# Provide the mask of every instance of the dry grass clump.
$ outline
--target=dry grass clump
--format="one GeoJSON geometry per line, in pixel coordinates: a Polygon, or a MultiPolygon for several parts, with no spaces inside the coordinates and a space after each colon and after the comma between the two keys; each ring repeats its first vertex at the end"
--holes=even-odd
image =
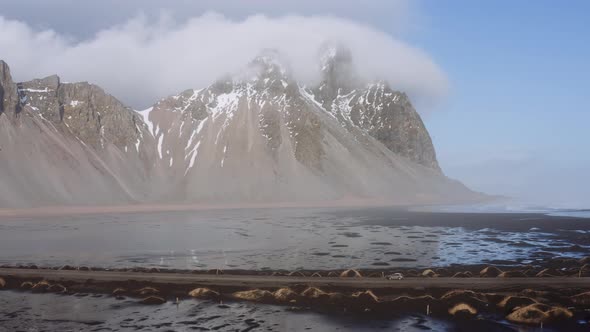
{"type": "Polygon", "coordinates": [[[259,302],[269,302],[274,300],[274,294],[266,290],[255,289],[253,290],[241,291],[233,293],[233,296],[238,299],[259,302]]]}
{"type": "Polygon", "coordinates": [[[154,295],[159,293],[159,290],[156,289],[152,287],[145,287],[135,291],[137,293],[140,295],[144,296],[149,295],[154,295]]]}
{"type": "Polygon", "coordinates": [[[68,289],[64,286],[60,284],[54,284],[48,287],[48,291],[58,293],[65,293],[67,290],[68,289]]]}
{"type": "Polygon", "coordinates": [[[329,296],[327,293],[320,289],[313,287],[308,287],[308,288],[304,290],[301,294],[302,297],[309,299],[316,299],[325,298],[329,296]]]}
{"type": "Polygon", "coordinates": [[[217,298],[221,295],[217,292],[207,288],[197,288],[192,290],[187,294],[190,296],[194,298],[208,299],[212,299],[217,298]]]}
{"type": "Polygon", "coordinates": [[[346,277],[361,278],[362,276],[362,274],[357,270],[353,269],[349,269],[344,271],[340,274],[340,277],[346,277]]]}
{"type": "Polygon", "coordinates": [[[29,281],[24,281],[26,282],[22,282],[20,286],[21,289],[31,289],[34,285],[33,283],[29,281]]]}
{"type": "Polygon", "coordinates": [[[578,273],[578,277],[590,277],[590,264],[584,264],[580,269],[578,273]]]}
{"type": "Polygon", "coordinates": [[[287,303],[296,302],[300,297],[300,295],[291,289],[289,288],[281,288],[273,292],[274,299],[278,302],[287,303]]]}
{"type": "Polygon", "coordinates": [[[569,319],[573,317],[573,313],[568,309],[561,307],[553,307],[547,311],[546,312],[549,316],[550,321],[560,321],[569,319]]]}
{"type": "Polygon", "coordinates": [[[51,285],[47,281],[43,280],[35,284],[31,287],[31,290],[34,292],[44,292],[48,290],[48,289],[51,285]]]}
{"type": "Polygon", "coordinates": [[[586,292],[575,295],[570,298],[572,301],[574,303],[578,305],[590,305],[590,291],[588,292],[586,292]]]}
{"type": "Polygon", "coordinates": [[[452,278],[468,278],[472,277],[472,274],[468,271],[464,272],[458,272],[453,275],[452,278]]]}
{"type": "Polygon", "coordinates": [[[498,307],[502,308],[508,311],[512,311],[514,308],[519,307],[524,307],[533,304],[537,303],[537,301],[529,297],[521,296],[506,296],[503,300],[498,303],[498,307]]]}
{"type": "Polygon", "coordinates": [[[448,310],[449,314],[456,317],[457,318],[471,318],[477,315],[477,310],[468,304],[464,303],[459,303],[454,306],[448,310]]]}
{"type": "Polygon", "coordinates": [[[479,293],[469,290],[464,290],[461,289],[449,291],[443,295],[440,299],[445,302],[453,304],[464,303],[477,307],[486,306],[487,304],[487,298],[485,294],[479,293]]]}
{"type": "Polygon", "coordinates": [[[569,319],[573,317],[573,313],[568,309],[561,307],[554,307],[538,303],[518,308],[508,315],[507,319],[512,322],[524,324],[536,325],[549,322],[557,322],[569,319]]]}
{"type": "Polygon", "coordinates": [[[356,300],[367,304],[372,303],[376,303],[380,302],[379,298],[370,290],[366,290],[368,291],[361,292],[357,292],[352,294],[353,299],[357,299],[356,300]]]}
{"type": "Polygon", "coordinates": [[[535,275],[537,276],[535,277],[558,277],[563,276],[563,273],[557,270],[550,268],[546,268],[548,269],[544,269],[535,275]]]}
{"type": "Polygon", "coordinates": [[[425,269],[421,274],[422,277],[438,277],[438,274],[434,271],[430,269],[425,269]]]}
{"type": "Polygon", "coordinates": [[[488,266],[480,271],[480,277],[496,277],[500,275],[503,271],[498,268],[494,266],[488,266]]]}
{"type": "Polygon", "coordinates": [[[112,295],[117,296],[122,295],[128,292],[127,289],[123,288],[115,288],[117,289],[113,290],[112,295]]]}
{"type": "Polygon", "coordinates": [[[548,320],[549,315],[543,311],[533,306],[527,306],[518,309],[514,311],[505,318],[510,321],[516,323],[524,324],[537,325],[548,320]]]}

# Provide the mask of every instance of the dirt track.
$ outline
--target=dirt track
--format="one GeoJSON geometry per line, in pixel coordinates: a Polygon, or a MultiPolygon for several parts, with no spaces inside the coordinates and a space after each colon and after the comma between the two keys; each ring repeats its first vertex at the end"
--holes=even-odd
{"type": "Polygon", "coordinates": [[[302,284],[318,287],[329,287],[359,289],[446,289],[457,288],[477,290],[500,290],[534,288],[551,288],[555,289],[572,288],[590,288],[590,278],[561,277],[545,278],[534,277],[530,278],[409,278],[402,280],[388,280],[381,278],[349,278],[327,277],[309,277],[238,275],[220,275],[177,273],[154,273],[107,271],[91,271],[32,269],[0,268],[0,276],[27,279],[41,278],[51,281],[85,282],[89,280],[97,282],[122,282],[129,281],[148,282],[160,284],[185,285],[195,285],[213,287],[273,288],[302,284]]]}

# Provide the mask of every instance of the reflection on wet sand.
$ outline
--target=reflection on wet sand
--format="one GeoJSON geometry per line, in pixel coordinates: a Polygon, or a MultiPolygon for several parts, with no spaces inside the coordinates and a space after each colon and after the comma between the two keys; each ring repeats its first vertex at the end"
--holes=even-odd
{"type": "Polygon", "coordinates": [[[65,331],[70,330],[95,331],[288,331],[425,331],[463,330],[516,331],[506,323],[499,323],[489,320],[454,322],[437,319],[426,315],[397,313],[386,319],[362,315],[352,315],[345,313],[318,313],[286,307],[245,302],[218,303],[205,300],[182,300],[178,304],[170,302],[159,306],[148,306],[139,304],[133,300],[122,297],[118,299],[104,295],[78,294],[74,296],[66,296],[51,294],[27,294],[4,290],[0,299],[0,331],[35,330],[65,331]]]}
{"type": "MultiPolygon", "coordinates": [[[[117,213],[38,217],[0,217],[0,264],[14,266],[18,265],[96,267],[109,268],[206,270],[210,269],[263,271],[274,270],[308,270],[320,274],[339,269],[391,270],[402,269],[409,276],[411,271],[467,278],[482,266],[497,265],[504,277],[517,277],[521,267],[549,276],[556,271],[544,269],[547,264],[566,265],[578,258],[590,255],[590,219],[534,214],[497,214],[413,212],[399,209],[371,208],[366,209],[282,208],[117,213]]],[[[506,331],[523,330],[505,322],[505,316],[479,315],[481,319],[451,322],[413,313],[395,312],[386,319],[340,313],[322,313],[265,304],[245,302],[220,303],[196,300],[183,300],[178,304],[169,301],[157,307],[139,305],[136,300],[83,293],[71,295],[41,294],[2,291],[0,302],[0,332],[21,329],[116,331],[121,330],[241,330],[295,331],[308,330],[371,331],[379,329],[411,331],[448,329],[506,331]]],[[[573,330],[587,328],[587,319],[571,326],[573,330]]],[[[454,314],[469,314],[470,308],[453,308],[454,314]]]]}
{"type": "Polygon", "coordinates": [[[460,214],[440,214],[377,209],[350,210],[306,209],[240,209],[224,211],[220,210],[66,216],[39,218],[6,218],[2,220],[0,236],[0,264],[33,263],[39,265],[86,265],[108,267],[126,267],[133,266],[187,269],[313,269],[317,270],[328,269],[386,267],[424,267],[487,263],[501,265],[529,264],[558,255],[581,257],[590,254],[590,228],[575,218],[497,214],[479,220],[475,217],[466,218],[460,214]]]}

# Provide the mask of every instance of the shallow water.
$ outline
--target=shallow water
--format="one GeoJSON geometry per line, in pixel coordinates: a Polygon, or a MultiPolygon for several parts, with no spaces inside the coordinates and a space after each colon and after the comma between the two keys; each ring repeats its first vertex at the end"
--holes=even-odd
{"type": "Polygon", "coordinates": [[[580,219],[572,224],[570,220],[532,214],[498,214],[484,220],[466,220],[463,214],[440,214],[400,211],[392,209],[243,209],[175,212],[129,213],[0,219],[0,264],[15,264],[33,263],[40,266],[81,265],[108,267],[125,267],[134,266],[188,269],[218,268],[225,269],[319,269],[420,267],[445,266],[455,263],[466,264],[495,263],[528,263],[554,256],[580,257],[590,254],[590,221],[580,219]]]}
{"type": "MultiPolygon", "coordinates": [[[[353,316],[343,313],[322,314],[306,311],[293,311],[286,307],[256,304],[245,302],[220,304],[208,301],[190,300],[181,301],[178,305],[171,302],[158,306],[139,305],[136,301],[129,299],[117,300],[110,296],[81,294],[70,296],[50,294],[35,294],[10,291],[1,291],[0,296],[0,332],[29,331],[188,331],[338,331],[348,332],[361,331],[476,331],[541,331],[540,329],[517,327],[504,322],[495,322],[491,320],[480,320],[465,322],[451,322],[423,315],[395,313],[388,319],[378,319],[366,316],[353,316]]],[[[550,332],[556,330],[544,328],[543,332],[550,332]]]]}
{"type": "MultiPolygon", "coordinates": [[[[529,213],[507,214],[430,213],[390,209],[292,209],[240,209],[182,212],[124,213],[0,219],[0,264],[35,264],[40,266],[81,265],[107,267],[127,267],[136,266],[187,269],[213,268],[230,269],[322,269],[420,267],[489,263],[504,265],[532,263],[556,256],[582,257],[590,255],[590,219],[556,217],[529,213]]],[[[337,313],[293,312],[284,307],[243,302],[223,304],[193,300],[182,300],[178,306],[172,302],[159,306],[139,306],[134,299],[119,300],[103,295],[79,294],[68,296],[1,291],[0,296],[0,331],[251,331],[425,331],[542,331],[508,324],[500,317],[485,317],[467,322],[441,320],[428,316],[396,312],[386,319],[337,313]]],[[[582,323],[568,327],[569,331],[584,330],[588,326],[582,323]]]]}

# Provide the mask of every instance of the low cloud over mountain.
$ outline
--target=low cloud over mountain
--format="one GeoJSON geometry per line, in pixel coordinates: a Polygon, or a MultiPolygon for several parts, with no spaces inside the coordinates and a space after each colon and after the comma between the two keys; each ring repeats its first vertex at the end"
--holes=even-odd
{"type": "Polygon", "coordinates": [[[162,96],[172,94],[188,87],[201,88],[223,75],[240,70],[264,48],[274,48],[288,56],[293,75],[303,84],[312,85],[320,80],[318,49],[327,40],[339,41],[347,45],[356,60],[359,75],[366,80],[382,79],[398,89],[406,92],[416,101],[433,102],[444,96],[447,89],[446,77],[428,55],[402,41],[368,26],[345,19],[322,16],[294,16],[272,17],[258,15],[239,20],[230,19],[218,14],[211,13],[177,23],[171,16],[162,15],[155,19],[150,16],[139,16],[122,24],[103,29],[91,37],[81,39],[49,30],[39,29],[22,22],[0,17],[0,41],[1,57],[11,64],[16,80],[23,81],[59,73],[64,81],[90,81],[101,86],[126,103],[138,108],[146,107],[162,96]]]}

